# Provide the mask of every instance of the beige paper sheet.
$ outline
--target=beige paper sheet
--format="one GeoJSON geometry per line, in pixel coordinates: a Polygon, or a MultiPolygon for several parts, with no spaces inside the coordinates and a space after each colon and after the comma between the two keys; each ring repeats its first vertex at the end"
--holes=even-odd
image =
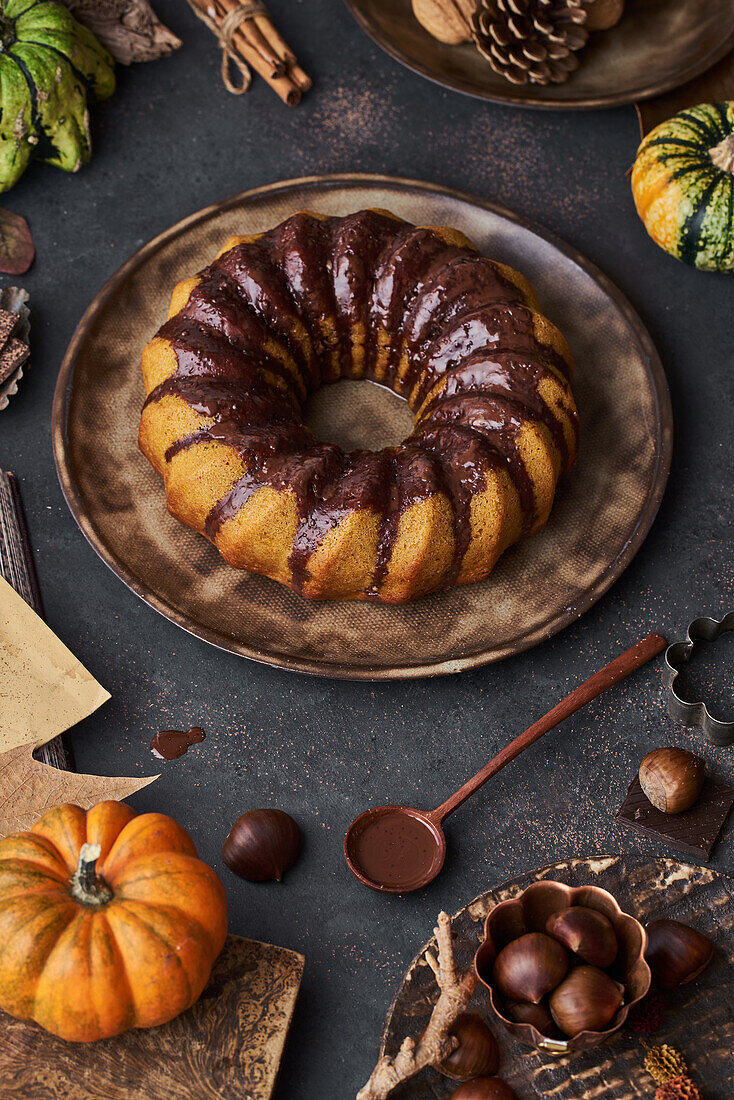
{"type": "Polygon", "coordinates": [[[0,576],[0,753],[25,744],[42,745],[88,716],[111,697],[40,618],[4,579],[0,576]]]}

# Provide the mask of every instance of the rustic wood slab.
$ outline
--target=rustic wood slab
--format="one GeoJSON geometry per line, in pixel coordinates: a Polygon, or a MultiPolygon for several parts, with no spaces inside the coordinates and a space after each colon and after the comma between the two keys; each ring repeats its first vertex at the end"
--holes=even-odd
{"type": "Polygon", "coordinates": [[[35,1024],[17,1020],[0,1011],[0,1094],[4,1100],[221,1100],[270,1100],[303,973],[304,957],[290,950],[230,935],[202,997],[192,1008],[168,1024],[156,1028],[130,1031],[118,1037],[89,1044],[72,1044],[50,1035],[35,1024]]]}
{"type": "MultiPolygon", "coordinates": [[[[611,891],[624,910],[644,921],[664,916],[690,923],[709,936],[718,947],[713,963],[698,980],[666,995],[666,1011],[660,1030],[647,1039],[653,1044],[670,1043],[682,1052],[706,1100],[730,1100],[734,1095],[734,880],[711,869],[664,858],[634,855],[576,859],[529,872],[479,896],[452,918],[458,962],[464,967],[471,964],[487,913],[501,901],[514,896],[537,879],[552,879],[573,885],[592,884],[611,891]]],[[[501,1048],[500,1074],[515,1090],[520,1100],[542,1097],[558,1100],[637,1100],[654,1095],[655,1084],[643,1067],[645,1051],[636,1035],[624,1028],[602,1046],[556,1061],[515,1041],[498,1023],[494,1024],[488,997],[480,988],[469,1005],[489,1022],[501,1048]]],[[[379,1053],[395,1054],[405,1035],[418,1036],[426,1024],[437,995],[434,977],[424,959],[428,946],[435,950],[435,940],[429,941],[412,962],[386,1019],[379,1053]]],[[[429,1069],[393,1092],[391,1100],[447,1100],[456,1085],[429,1069]]]]}
{"type": "Polygon", "coordinates": [[[734,98],[734,50],[716,65],[695,79],[679,87],[643,102],[635,104],[642,138],[656,126],[686,108],[700,104],[729,100],[734,98]]]}

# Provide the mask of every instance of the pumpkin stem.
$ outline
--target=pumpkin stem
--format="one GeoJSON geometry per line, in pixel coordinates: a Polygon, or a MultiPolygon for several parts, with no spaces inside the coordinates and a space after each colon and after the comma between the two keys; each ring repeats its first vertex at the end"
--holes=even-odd
{"type": "Polygon", "coordinates": [[[734,133],[728,135],[719,143],[714,147],[709,150],[709,154],[714,164],[723,171],[728,172],[734,175],[734,133]]]}
{"type": "Polygon", "coordinates": [[[71,895],[82,904],[92,907],[100,907],[105,905],[111,900],[113,895],[108,885],[96,873],[96,862],[101,854],[100,846],[85,843],[80,850],[78,867],[71,880],[71,895]]]}

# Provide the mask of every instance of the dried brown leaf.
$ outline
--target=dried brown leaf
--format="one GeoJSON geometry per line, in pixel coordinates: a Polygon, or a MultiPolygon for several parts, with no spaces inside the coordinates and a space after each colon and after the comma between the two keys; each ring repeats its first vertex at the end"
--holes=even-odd
{"type": "Polygon", "coordinates": [[[9,274],[17,275],[25,273],[32,264],[35,254],[33,242],[29,226],[25,218],[4,208],[0,208],[0,271],[9,274]]]}
{"type": "Polygon", "coordinates": [[[154,60],[168,55],[181,46],[181,40],[158,19],[148,0],[62,0],[75,18],[91,30],[114,58],[122,64],[154,60]]]}
{"type": "Polygon", "coordinates": [[[37,761],[33,756],[33,746],[27,745],[0,754],[0,838],[16,832],[28,830],[46,810],[61,803],[72,803],[87,809],[100,801],[125,799],[153,782],[158,776],[140,778],[99,776],[63,771],[37,761]]]}

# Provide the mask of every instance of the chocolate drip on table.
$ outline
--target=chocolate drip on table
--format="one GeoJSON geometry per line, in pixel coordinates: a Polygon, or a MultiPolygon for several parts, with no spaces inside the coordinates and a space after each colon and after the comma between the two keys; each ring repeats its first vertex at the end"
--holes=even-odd
{"type": "Polygon", "coordinates": [[[309,583],[309,560],[332,528],[353,511],[368,510],[380,516],[376,564],[367,598],[379,598],[405,511],[438,493],[445,493],[453,508],[454,552],[443,585],[454,584],[471,538],[471,502],[485,486],[488,469],[505,469],[517,491],[527,532],[538,514],[533,487],[516,443],[524,420],[546,425],[567,467],[570,453],[562,424],[539,394],[544,379],[566,379],[570,370],[562,357],[535,337],[535,314],[503,269],[468,248],[445,243],[438,234],[375,211],[361,211],[345,218],[324,218],[299,213],[253,242],[236,245],[205,270],[183,309],[159,330],[175,351],[178,371],[149,394],[147,404],[175,395],[213,422],[176,440],[165,453],[167,462],[189,447],[215,441],[232,447],[247,461],[248,470],[212,508],[205,525],[211,540],[261,487],[293,494],[298,527],[289,558],[293,587],[302,592],[309,583]],[[338,447],[317,442],[301,421],[301,404],[309,392],[340,377],[362,377],[388,385],[420,410],[414,432],[400,448],[344,454],[338,447]]]}
{"type": "Polygon", "coordinates": [[[204,730],[200,727],[196,726],[187,731],[171,730],[161,730],[153,737],[150,747],[156,757],[168,761],[182,757],[192,745],[203,742],[205,738],[204,730]]]}

